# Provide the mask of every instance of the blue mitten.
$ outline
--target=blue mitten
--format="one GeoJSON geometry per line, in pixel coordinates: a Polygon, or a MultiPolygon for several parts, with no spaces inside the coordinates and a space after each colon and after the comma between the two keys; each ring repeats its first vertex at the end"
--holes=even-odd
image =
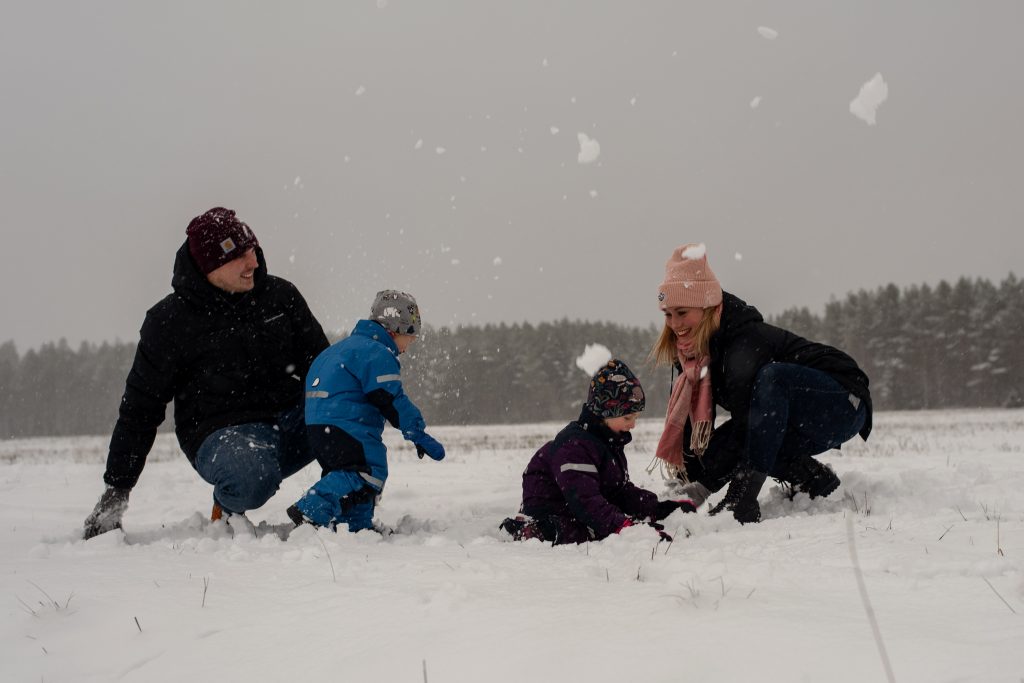
{"type": "Polygon", "coordinates": [[[414,441],[418,454],[421,459],[424,454],[436,461],[442,460],[445,456],[445,450],[442,444],[424,432],[414,441]]]}

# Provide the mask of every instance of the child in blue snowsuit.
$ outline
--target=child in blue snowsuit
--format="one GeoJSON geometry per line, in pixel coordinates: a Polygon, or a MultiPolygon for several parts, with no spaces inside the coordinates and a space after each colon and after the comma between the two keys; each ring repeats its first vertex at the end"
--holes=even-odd
{"type": "Polygon", "coordinates": [[[359,320],[350,336],[324,350],[313,363],[306,378],[305,418],[310,445],[323,470],[323,477],[286,511],[293,522],[333,528],[344,523],[353,532],[371,528],[376,500],[384,487],[388,472],[385,446],[382,441],[385,419],[416,446],[418,455],[440,460],[446,455],[443,446],[426,432],[423,416],[402,389],[398,357],[415,339],[421,324],[417,303],[411,295],[393,289],[377,293],[369,319],[359,320]]]}

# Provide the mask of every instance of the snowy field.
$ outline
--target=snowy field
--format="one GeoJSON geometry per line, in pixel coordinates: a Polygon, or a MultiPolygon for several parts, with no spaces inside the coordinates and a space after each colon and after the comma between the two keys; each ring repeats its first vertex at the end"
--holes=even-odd
{"type": "MultiPolygon", "coordinates": [[[[113,532],[84,543],[76,538],[100,491],[107,437],[0,442],[0,593],[3,597],[0,639],[0,681],[255,681],[308,680],[454,683],[546,681],[707,681],[885,681],[884,649],[895,681],[1023,681],[1024,677],[1024,410],[879,414],[872,439],[825,455],[844,481],[827,501],[787,500],[771,482],[761,494],[765,522],[743,528],[729,517],[675,514],[666,521],[676,541],[657,545],[654,530],[638,526],[600,543],[571,547],[504,542],[496,525],[518,507],[521,471],[533,451],[562,425],[432,429],[449,449],[444,462],[419,461],[413,452],[392,440],[392,473],[377,516],[398,534],[335,534],[302,527],[283,540],[285,510],[319,475],[313,467],[288,480],[268,505],[250,515],[261,527],[257,536],[233,535],[223,523],[209,524],[210,491],[178,453],[172,437],[161,436],[125,516],[125,533],[113,532]],[[876,640],[850,550],[854,549],[880,638],[876,640]]],[[[659,431],[658,420],[643,421],[629,451],[633,480],[663,494],[661,476],[645,472],[659,431]]]]}

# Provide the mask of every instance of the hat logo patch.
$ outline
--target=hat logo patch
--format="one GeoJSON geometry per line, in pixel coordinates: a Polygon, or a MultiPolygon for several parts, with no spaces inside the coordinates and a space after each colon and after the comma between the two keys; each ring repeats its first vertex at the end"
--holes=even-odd
{"type": "Polygon", "coordinates": [[[229,237],[220,242],[220,246],[224,254],[227,254],[231,252],[236,249],[236,244],[232,238],[229,237]]]}
{"type": "Polygon", "coordinates": [[[391,306],[385,307],[380,316],[386,318],[399,318],[401,315],[399,311],[396,307],[391,306]]]}
{"type": "Polygon", "coordinates": [[[658,301],[664,301],[666,297],[666,294],[663,292],[659,292],[658,297],[658,301]]]}

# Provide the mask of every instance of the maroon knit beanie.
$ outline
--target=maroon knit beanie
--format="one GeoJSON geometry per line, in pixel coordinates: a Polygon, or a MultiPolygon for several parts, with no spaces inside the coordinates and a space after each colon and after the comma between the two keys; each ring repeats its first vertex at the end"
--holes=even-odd
{"type": "Polygon", "coordinates": [[[256,237],[248,225],[238,220],[234,210],[216,207],[192,219],[186,230],[190,254],[199,270],[205,275],[225,264],[243,255],[248,249],[258,246],[256,237]]]}

